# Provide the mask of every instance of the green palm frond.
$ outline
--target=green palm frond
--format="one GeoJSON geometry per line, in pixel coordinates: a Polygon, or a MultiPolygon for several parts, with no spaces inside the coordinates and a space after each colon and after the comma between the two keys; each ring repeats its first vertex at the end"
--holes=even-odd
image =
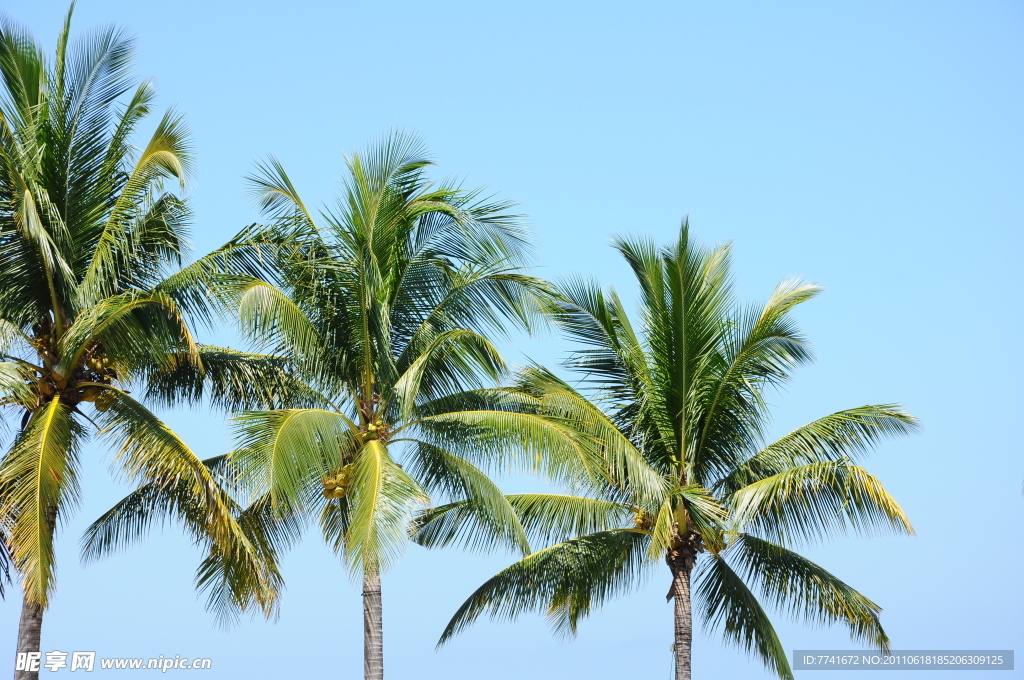
{"type": "Polygon", "coordinates": [[[585,497],[559,494],[536,494],[509,494],[508,500],[522,523],[527,534],[540,544],[555,544],[578,536],[634,527],[637,523],[637,513],[642,512],[638,507],[625,503],[585,497]]]}
{"type": "MultiPolygon", "coordinates": [[[[600,488],[608,476],[601,455],[568,424],[536,413],[494,410],[466,410],[427,415],[413,421],[424,440],[450,449],[486,470],[507,469],[538,472],[574,488],[600,488]]],[[[539,401],[529,397],[534,403],[539,405],[539,401]]]]}
{"type": "Polygon", "coordinates": [[[568,425],[578,434],[580,442],[594,450],[603,462],[605,487],[611,486],[636,504],[649,508],[657,506],[665,496],[669,482],[645,459],[643,454],[604,412],[582,394],[549,371],[539,366],[521,368],[514,388],[540,398],[540,412],[560,423],[568,425]]]}
{"type": "Polygon", "coordinates": [[[280,161],[271,155],[265,161],[257,163],[255,172],[246,177],[250,193],[256,199],[262,213],[271,218],[284,218],[297,213],[311,225],[315,224],[312,214],[306,207],[292,181],[280,161]]]}
{"type": "Polygon", "coordinates": [[[21,361],[5,361],[0,363],[0,405],[18,405],[27,410],[32,408],[35,404],[36,396],[30,386],[35,377],[35,373],[21,361]]]}
{"type": "Polygon", "coordinates": [[[302,528],[302,514],[273,505],[269,496],[263,496],[236,514],[238,531],[230,543],[211,543],[206,557],[197,570],[195,581],[198,591],[207,595],[206,610],[213,612],[219,624],[226,627],[236,622],[240,613],[248,611],[260,612],[268,618],[276,616],[284,583],[278,567],[281,554],[297,542],[302,528]]]}
{"type": "Polygon", "coordinates": [[[134,291],[106,298],[92,307],[84,310],[58,343],[58,349],[64,358],[60,365],[63,373],[68,374],[80,363],[84,355],[97,344],[102,344],[105,350],[118,359],[118,368],[130,376],[133,370],[143,369],[154,364],[168,366],[179,360],[196,361],[197,345],[185,320],[172,300],[161,293],[134,291]]]}
{"type": "Polygon", "coordinates": [[[211,346],[200,346],[196,354],[196,362],[184,361],[173,363],[169,368],[157,367],[147,378],[147,397],[167,406],[198,403],[205,399],[226,410],[278,409],[290,406],[309,407],[324,406],[326,401],[324,397],[297,378],[290,369],[291,362],[283,356],[251,353],[211,346]]]}
{"type": "Polygon", "coordinates": [[[274,501],[281,504],[302,504],[309,495],[311,486],[319,485],[321,477],[329,471],[336,471],[353,460],[362,445],[357,426],[342,414],[325,409],[285,409],[273,411],[245,411],[237,413],[233,419],[234,436],[238,445],[231,458],[237,472],[239,486],[255,496],[270,494],[274,501]]]}
{"type": "Polygon", "coordinates": [[[129,282],[141,287],[155,283],[161,267],[176,263],[180,257],[185,226],[188,218],[188,209],[174,197],[161,195],[160,188],[165,177],[178,179],[183,190],[192,165],[191,152],[183,118],[169,110],[159,123],[150,140],[137,160],[107,217],[106,222],[93,247],[92,256],[79,288],[86,306],[117,293],[125,283],[122,279],[124,272],[132,271],[137,279],[129,282]],[[150,265],[150,272],[140,271],[144,263],[150,265]]]}
{"type": "Polygon", "coordinates": [[[781,282],[763,306],[754,306],[732,314],[733,319],[725,321],[725,334],[721,341],[721,350],[709,356],[701,386],[694,399],[695,413],[699,415],[699,426],[695,432],[694,473],[701,479],[710,479],[732,470],[737,464],[737,449],[755,447],[759,441],[765,419],[766,405],[762,396],[764,389],[784,383],[794,368],[811,360],[811,352],[799,329],[789,314],[794,307],[815,297],[820,290],[817,286],[794,279],[781,282]]]}
{"type": "Polygon", "coordinates": [[[242,281],[237,290],[237,309],[241,330],[259,347],[276,354],[287,355],[315,375],[321,372],[320,366],[330,353],[317,329],[303,311],[284,291],[264,280],[242,281]]]}
{"type": "Polygon", "coordinates": [[[777,440],[746,460],[720,481],[719,488],[729,494],[748,484],[802,465],[838,461],[845,458],[854,460],[869,450],[884,438],[909,434],[917,428],[917,420],[899,405],[885,404],[863,406],[834,413],[800,427],[777,440]]]}
{"type": "Polygon", "coordinates": [[[783,680],[794,680],[785,651],[767,615],[755,596],[740,577],[720,555],[712,555],[699,569],[695,581],[695,588],[697,599],[701,606],[701,612],[710,629],[720,628],[726,640],[734,644],[760,660],[783,680]]]}
{"type": "Polygon", "coordinates": [[[227,243],[167,277],[154,286],[155,290],[168,296],[193,318],[208,325],[213,324],[219,313],[233,312],[237,304],[237,293],[240,287],[253,280],[273,279],[276,271],[275,262],[286,241],[286,237],[272,230],[268,230],[252,225],[241,230],[227,243]]]}
{"type": "MultiPolygon", "coordinates": [[[[585,534],[631,527],[642,522],[642,511],[633,506],[615,502],[584,497],[555,494],[513,494],[502,497],[512,514],[514,525],[523,535],[523,542],[528,535],[538,542],[552,544],[585,534]]],[[[490,550],[498,546],[514,548],[522,546],[509,537],[504,525],[493,520],[491,515],[484,513],[477,499],[459,501],[426,510],[419,514],[413,526],[413,539],[419,544],[430,548],[457,545],[471,549],[490,550]]]]}
{"type": "Polygon", "coordinates": [[[97,409],[95,420],[101,426],[100,437],[116,451],[116,459],[128,479],[165,485],[176,484],[190,484],[196,499],[209,507],[218,504],[219,494],[216,482],[211,473],[185,442],[143,405],[119,389],[108,386],[109,398],[102,410],[97,409]]]}
{"type": "Polygon", "coordinates": [[[227,591],[240,607],[258,606],[268,617],[274,613],[282,582],[276,566],[276,556],[267,552],[259,540],[259,535],[250,535],[241,523],[244,513],[239,516],[237,506],[218,484],[218,477],[223,478],[224,471],[210,468],[197,458],[188,446],[143,406],[118,390],[110,390],[115,396],[96,417],[102,427],[101,436],[118,452],[117,459],[129,478],[143,483],[138,496],[129,496],[125,506],[111,510],[109,524],[99,524],[90,540],[94,546],[92,552],[98,555],[123,546],[148,526],[148,520],[134,526],[126,510],[148,508],[152,512],[172,512],[189,528],[194,530],[199,526],[208,539],[209,555],[200,568],[197,583],[201,590],[210,590],[213,594],[208,603],[222,621],[230,619],[232,607],[218,608],[223,602],[224,590],[216,586],[218,576],[235,574],[227,584],[227,591]],[[148,501],[149,506],[131,506],[148,501]]]}
{"type": "Polygon", "coordinates": [[[848,626],[853,640],[873,647],[884,653],[889,653],[889,639],[882,628],[879,619],[880,607],[818,565],[795,553],[771,542],[746,534],[740,536],[730,547],[728,555],[736,563],[742,566],[746,580],[759,585],[763,597],[780,609],[816,624],[842,623],[848,626]]]}
{"type": "Polygon", "coordinates": [[[479,382],[481,377],[496,380],[505,368],[503,360],[487,338],[468,330],[451,330],[441,334],[432,341],[394,384],[393,390],[400,421],[407,421],[412,417],[417,402],[461,391],[464,385],[479,382]]]}
{"type": "MultiPolygon", "coordinates": [[[[89,526],[80,541],[82,561],[86,563],[106,558],[116,552],[130,547],[145,538],[154,526],[163,526],[170,520],[181,521],[196,543],[203,543],[207,538],[206,532],[207,520],[205,504],[193,494],[192,485],[186,480],[172,480],[170,484],[152,482],[141,485],[103,514],[89,526]]],[[[202,464],[216,476],[218,469],[224,466],[227,456],[223,455],[204,460],[202,464]]]]}
{"type": "Polygon", "coordinates": [[[510,620],[527,611],[544,611],[557,632],[574,635],[579,621],[608,598],[635,588],[647,565],[645,555],[649,538],[646,534],[627,530],[594,533],[560,543],[527,556],[494,576],[477,589],[458,610],[446,627],[438,644],[443,644],[464,629],[482,614],[510,620]]]}
{"type": "Polygon", "coordinates": [[[45,606],[53,589],[54,563],[53,533],[57,525],[77,503],[79,496],[78,477],[79,461],[78,454],[85,431],[74,419],[70,408],[55,399],[32,417],[0,464],[0,489],[4,489],[0,502],[0,514],[4,526],[9,528],[9,540],[14,564],[22,575],[25,598],[45,606]]]}
{"type": "Polygon", "coordinates": [[[880,481],[864,469],[845,460],[798,466],[754,482],[731,494],[727,501],[732,505],[735,519],[741,530],[760,533],[771,540],[782,542],[802,541],[806,542],[833,535],[853,532],[864,535],[888,532],[913,535],[913,529],[905,513],[884,488],[880,481]]]}
{"type": "Polygon", "coordinates": [[[415,510],[427,502],[428,498],[417,482],[392,460],[386,446],[375,439],[365,444],[356,457],[349,493],[350,517],[344,555],[356,573],[379,573],[387,570],[403,552],[408,538],[407,529],[415,510]]]}
{"type": "Polygon", "coordinates": [[[417,441],[409,462],[409,472],[427,491],[462,500],[426,510],[417,515],[410,531],[413,541],[426,547],[444,547],[458,545],[464,548],[486,551],[502,546],[528,554],[530,550],[526,533],[515,508],[494,482],[481,471],[464,459],[440,447],[417,441]]]}

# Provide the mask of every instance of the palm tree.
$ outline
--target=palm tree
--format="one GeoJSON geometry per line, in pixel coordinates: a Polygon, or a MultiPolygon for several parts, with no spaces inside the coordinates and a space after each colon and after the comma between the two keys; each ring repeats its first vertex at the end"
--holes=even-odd
{"type": "MultiPolygon", "coordinates": [[[[235,299],[243,330],[263,351],[290,358],[293,375],[306,383],[312,404],[239,412],[235,417],[237,448],[231,455],[238,493],[247,499],[245,524],[274,555],[297,539],[304,517],[318,517],[324,540],[342,556],[363,585],[365,678],[383,678],[381,575],[399,557],[408,541],[407,527],[414,511],[429,502],[428,492],[455,498],[470,498],[525,551],[525,536],[503,494],[477,467],[449,450],[443,435],[446,416],[473,403],[475,391],[498,378],[505,366],[491,341],[509,319],[528,328],[546,304],[546,285],[521,270],[528,253],[527,236],[505,202],[495,202],[454,186],[430,184],[424,172],[429,163],[421,145],[412,137],[395,133],[368,150],[349,157],[343,191],[333,207],[315,216],[304,204],[280,163],[270,158],[250,180],[268,219],[267,240],[285,244],[277,253],[276,279],[238,282],[235,299]]],[[[219,564],[221,583],[228,584],[242,572],[230,563],[219,564]]]]}
{"type": "MultiPolygon", "coordinates": [[[[252,590],[235,593],[272,610],[278,580],[232,515],[238,511],[216,484],[216,459],[204,462],[141,402],[129,394],[129,386],[170,404],[208,396],[234,407],[275,403],[258,389],[239,387],[256,375],[263,379],[285,375],[280,362],[198,345],[188,319],[209,320],[215,309],[217,286],[234,282],[229,270],[258,271],[258,254],[243,234],[222,249],[179,271],[190,213],[182,197],[164,189],[166,180],[176,180],[183,190],[192,162],[184,120],[172,111],[166,113],[145,145],[138,149],[130,143],[136,127],[151,111],[155,94],[151,83],[135,84],[128,74],[134,44],[115,28],[105,29],[76,44],[69,44],[70,10],[50,62],[29,33],[8,21],[0,22],[0,315],[0,403],[15,425],[11,444],[0,464],[0,524],[24,593],[18,652],[39,652],[42,617],[54,590],[54,541],[57,525],[67,520],[79,496],[80,451],[95,430],[117,453],[117,461],[127,479],[146,483],[151,503],[180,518],[213,553],[249,565],[252,590]]],[[[37,678],[38,672],[24,671],[18,677],[37,678]]]]}
{"type": "MultiPolygon", "coordinates": [[[[766,444],[769,411],[765,392],[787,381],[793,368],[811,359],[809,348],[791,316],[793,307],[815,296],[819,288],[797,280],[782,281],[763,306],[737,306],[730,284],[730,247],[704,249],[692,241],[685,223],[676,243],[662,249],[645,240],[619,239],[615,244],[640,283],[639,321],[632,322],[617,294],[580,279],[565,285],[558,321],[568,336],[585,347],[571,356],[567,367],[581,374],[593,400],[541,367],[526,368],[497,408],[532,414],[562,429],[564,436],[547,454],[557,462],[572,445],[592,452],[592,467],[582,471],[553,464],[557,477],[572,482],[578,494],[521,494],[507,497],[530,536],[549,546],[514,563],[481,586],[459,609],[440,638],[444,643],[483,613],[510,618],[529,610],[545,611],[558,630],[574,634],[579,620],[607,598],[636,586],[661,560],[668,565],[675,610],[674,650],[676,679],[690,679],[693,594],[709,627],[721,627],[725,638],[757,656],[782,678],[792,678],[786,655],[762,605],[763,601],[811,622],[846,624],[855,640],[888,650],[889,641],[878,619],[879,607],[828,571],[794,552],[790,547],[836,534],[882,530],[911,534],[910,522],[879,481],[855,462],[881,438],[911,431],[917,421],[895,405],[866,405],[825,416],[766,444]]],[[[461,533],[484,545],[502,541],[476,518],[472,502],[435,507],[418,518],[416,540],[427,546],[447,546],[461,533]]]]}

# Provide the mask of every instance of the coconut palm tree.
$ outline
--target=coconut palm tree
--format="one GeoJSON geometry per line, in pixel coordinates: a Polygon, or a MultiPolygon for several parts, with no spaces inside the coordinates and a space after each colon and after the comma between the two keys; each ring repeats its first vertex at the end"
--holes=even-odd
{"type": "MultiPolygon", "coordinates": [[[[790,314],[795,306],[816,296],[818,287],[796,280],[782,281],[762,306],[738,306],[730,286],[730,246],[704,249],[692,241],[685,223],[675,244],[662,248],[640,238],[615,241],[639,283],[639,315],[632,320],[616,293],[579,279],[564,286],[558,322],[568,337],[584,345],[567,363],[582,376],[584,394],[541,367],[523,369],[518,385],[504,396],[500,407],[546,419],[594,454],[591,470],[556,469],[557,477],[574,485],[576,494],[521,494],[507,497],[530,537],[550,546],[532,553],[488,580],[460,607],[442,635],[442,644],[483,614],[512,618],[527,610],[545,611],[557,629],[574,635],[578,621],[607,598],[634,587],[662,561],[672,578],[668,596],[675,608],[674,650],[676,679],[690,679],[693,598],[708,625],[761,660],[781,678],[792,678],[786,655],[761,602],[814,622],[846,624],[855,640],[886,650],[890,644],[877,616],[881,608],[835,576],[791,549],[796,545],[847,532],[913,532],[908,519],[879,481],[856,463],[879,439],[912,431],[916,420],[896,405],[867,405],[827,415],[768,443],[765,439],[770,419],[766,393],[788,380],[793,368],[810,360],[810,350],[790,314]],[[640,458],[642,465],[622,466],[621,461],[640,458]]],[[[425,546],[441,546],[468,539],[482,546],[504,540],[476,518],[473,503],[463,501],[429,510],[418,519],[416,539],[425,546]]]]}
{"type": "MultiPolygon", "coordinates": [[[[507,203],[482,198],[479,192],[428,183],[424,150],[416,138],[394,133],[366,151],[349,156],[343,190],[333,206],[316,214],[308,210],[282,166],[273,158],[261,164],[250,182],[269,219],[266,240],[286,244],[276,252],[275,279],[238,282],[235,301],[243,332],[263,351],[291,358],[293,375],[307,384],[314,403],[284,408],[242,411],[234,417],[237,449],[231,454],[237,493],[248,501],[244,521],[257,542],[276,552],[292,544],[307,517],[317,517],[324,538],[363,583],[365,678],[383,678],[381,575],[403,552],[412,513],[429,502],[429,494],[473,499],[511,541],[527,549],[523,531],[502,493],[476,466],[449,451],[442,435],[444,416],[472,402],[474,391],[497,379],[505,367],[491,340],[509,320],[529,328],[546,303],[546,284],[521,270],[529,251],[527,236],[507,203]]],[[[228,585],[242,571],[227,561],[211,564],[211,578],[228,585]]],[[[236,609],[230,596],[223,604],[236,609]]]]}
{"type": "MultiPolygon", "coordinates": [[[[0,405],[13,436],[0,465],[0,525],[24,594],[18,652],[38,652],[42,618],[54,590],[54,539],[58,525],[67,520],[78,498],[82,447],[94,433],[117,451],[117,462],[127,478],[148,484],[151,501],[181,519],[212,552],[250,566],[249,596],[269,611],[275,598],[276,575],[261,564],[258,547],[249,543],[234,516],[238,511],[216,484],[216,459],[205,463],[129,391],[129,387],[171,403],[209,397],[234,407],[276,404],[265,398],[275,376],[286,378],[280,361],[197,345],[189,321],[209,320],[216,309],[218,284],[234,282],[228,271],[257,272],[259,259],[245,233],[222,249],[179,271],[190,214],[184,199],[164,187],[173,180],[183,189],[193,163],[183,118],[169,110],[141,148],[131,145],[134,130],[152,110],[155,93],[150,82],[136,83],[128,74],[134,44],[115,28],[105,29],[76,44],[69,42],[70,10],[50,61],[27,32],[7,20],[0,22],[0,297],[0,405]],[[268,382],[265,390],[247,385],[255,375],[268,382]]],[[[36,677],[38,672],[24,671],[19,677],[36,677]]]]}

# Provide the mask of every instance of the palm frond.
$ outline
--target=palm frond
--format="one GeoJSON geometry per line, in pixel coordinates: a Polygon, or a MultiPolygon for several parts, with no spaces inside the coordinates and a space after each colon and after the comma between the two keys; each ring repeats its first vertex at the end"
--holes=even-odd
{"type": "Polygon", "coordinates": [[[393,388],[400,422],[410,420],[418,402],[462,391],[468,386],[477,386],[481,376],[496,379],[506,366],[496,349],[487,338],[468,330],[451,330],[441,334],[430,343],[395,383],[393,388]]]}
{"type": "Polygon", "coordinates": [[[899,405],[884,404],[858,407],[837,412],[811,422],[783,436],[746,460],[719,482],[719,488],[729,493],[755,481],[783,472],[793,467],[817,463],[834,462],[844,459],[855,460],[868,451],[884,438],[909,434],[917,428],[917,420],[899,405]]]}
{"type": "Polygon", "coordinates": [[[593,533],[551,546],[526,557],[500,572],[477,589],[458,610],[446,627],[439,641],[440,646],[463,630],[483,614],[511,620],[528,611],[544,611],[557,632],[570,635],[575,634],[579,621],[611,596],[628,591],[638,586],[648,564],[645,558],[649,537],[644,533],[626,530],[593,533]]]}
{"type": "Polygon", "coordinates": [[[522,523],[514,507],[496,484],[481,471],[463,459],[440,447],[423,442],[417,442],[410,457],[409,472],[428,492],[439,492],[450,498],[460,499],[455,502],[426,510],[417,515],[410,529],[412,540],[420,545],[432,548],[458,545],[464,548],[486,551],[502,546],[529,554],[529,543],[522,523]]]}
{"type": "Polygon", "coordinates": [[[324,407],[327,403],[325,397],[295,377],[288,360],[283,356],[250,353],[212,346],[199,346],[195,362],[187,361],[176,362],[169,367],[156,367],[146,380],[147,397],[167,406],[201,403],[205,398],[214,405],[229,410],[277,409],[292,407],[324,407]]]}
{"type": "Polygon", "coordinates": [[[336,471],[352,460],[362,444],[356,425],[341,413],[321,409],[284,409],[273,411],[242,411],[233,416],[233,428],[237,448],[232,454],[232,462],[236,469],[240,487],[255,496],[269,494],[276,504],[302,504],[309,495],[311,485],[318,485],[322,476],[330,471],[336,471]]]}
{"type": "Polygon", "coordinates": [[[726,640],[736,645],[748,653],[756,657],[783,680],[793,680],[793,675],[783,647],[767,615],[755,596],[722,556],[712,554],[709,559],[700,564],[695,582],[695,589],[703,617],[711,629],[720,628],[726,640]]]}
{"type": "Polygon", "coordinates": [[[46,406],[35,413],[0,464],[0,511],[3,526],[8,527],[11,553],[15,565],[22,576],[25,597],[35,603],[45,606],[52,591],[54,580],[54,533],[59,522],[66,520],[67,513],[77,504],[79,497],[78,477],[79,463],[78,453],[85,431],[74,419],[70,408],[57,399],[52,399],[46,406]]]}
{"type": "Polygon", "coordinates": [[[913,535],[913,529],[905,513],[877,479],[863,468],[844,460],[798,466],[754,482],[736,491],[727,498],[733,509],[734,517],[741,531],[758,532],[770,540],[779,542],[808,541],[851,531],[863,535],[888,532],[913,535]]]}
{"type": "Polygon", "coordinates": [[[795,553],[771,542],[744,533],[735,541],[728,552],[729,557],[741,566],[747,581],[758,584],[763,597],[780,609],[814,624],[826,624],[841,623],[847,625],[854,641],[872,646],[883,653],[889,653],[889,640],[879,621],[880,607],[818,565],[795,553]]]}
{"type": "MultiPolygon", "coordinates": [[[[205,504],[193,494],[194,489],[188,480],[172,480],[170,484],[152,482],[141,485],[105,512],[87,528],[80,541],[82,562],[87,563],[106,558],[114,553],[133,546],[145,538],[154,526],[162,526],[171,521],[179,520],[189,532],[195,544],[203,544],[207,539],[207,517],[205,504]]],[[[227,456],[223,455],[201,461],[215,476],[218,469],[224,466],[227,456]]]]}
{"type": "Polygon", "coordinates": [[[211,543],[207,556],[197,569],[195,581],[198,591],[207,595],[206,608],[213,613],[221,626],[226,627],[235,622],[242,613],[259,611],[267,618],[276,617],[284,584],[279,568],[281,554],[297,542],[303,527],[302,515],[292,509],[273,504],[269,496],[262,496],[237,514],[238,531],[233,542],[227,545],[211,543]]]}
{"type": "Polygon", "coordinates": [[[350,518],[345,544],[345,555],[354,573],[381,573],[387,570],[403,552],[408,539],[407,528],[415,510],[428,502],[428,497],[415,480],[391,459],[387,447],[376,439],[366,443],[356,457],[349,494],[350,518]]]}

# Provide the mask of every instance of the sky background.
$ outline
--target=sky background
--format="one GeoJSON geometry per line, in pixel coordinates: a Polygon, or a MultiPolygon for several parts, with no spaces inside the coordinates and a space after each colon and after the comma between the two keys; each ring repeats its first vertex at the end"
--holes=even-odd
{"type": "MultiPolygon", "coordinates": [[[[896,649],[1013,649],[1023,652],[1024,456],[1021,452],[1021,275],[1024,159],[1024,3],[1007,1],[770,3],[448,2],[80,1],[73,23],[77,34],[114,21],[138,38],[138,74],[155,79],[163,104],[185,111],[194,133],[199,176],[190,194],[195,211],[194,245],[204,253],[258,218],[241,180],[260,156],[278,155],[310,205],[329,201],[341,176],[344,155],[396,128],[419,133],[438,162],[436,177],[457,176],[519,202],[536,235],[538,274],[552,278],[582,272],[634,297],[629,272],[608,244],[614,234],[633,233],[669,241],[685,215],[705,242],[733,241],[740,297],[762,300],[785,275],[801,275],[824,286],[826,293],[797,312],[820,358],[775,399],[777,435],[825,413],[867,403],[902,402],[923,421],[922,434],[883,445],[867,464],[908,512],[919,534],[914,538],[841,539],[805,552],[884,607],[883,621],[896,649]]],[[[58,540],[58,591],[44,621],[43,650],[94,650],[102,657],[176,655],[214,659],[206,678],[360,678],[363,671],[359,590],[313,532],[283,563],[288,586],[278,622],[248,621],[227,632],[217,630],[191,586],[200,555],[173,525],[129,552],[83,568],[77,541],[84,528],[128,490],[109,480],[109,455],[94,446],[86,457],[82,508],[58,540]]],[[[670,678],[671,606],[665,603],[668,571],[589,618],[571,643],[552,638],[542,617],[529,615],[512,624],[482,621],[438,653],[433,644],[463,598],[513,558],[414,549],[384,581],[386,675],[391,679],[670,678]]],[[[755,662],[703,632],[695,638],[694,678],[769,677],[755,662]]],[[[204,458],[229,447],[223,415],[198,409],[165,416],[204,458]]],[[[1,8],[52,48],[67,4],[50,0],[7,0],[1,8]]],[[[842,628],[807,628],[775,617],[785,649],[853,649],[842,628]]],[[[506,358],[555,363],[568,346],[551,337],[510,342],[506,358]]],[[[0,607],[0,657],[13,659],[20,597],[10,593],[0,607]]],[[[984,672],[921,672],[915,679],[992,677],[984,672]]],[[[507,480],[507,491],[529,489],[535,481],[507,480]]]]}

